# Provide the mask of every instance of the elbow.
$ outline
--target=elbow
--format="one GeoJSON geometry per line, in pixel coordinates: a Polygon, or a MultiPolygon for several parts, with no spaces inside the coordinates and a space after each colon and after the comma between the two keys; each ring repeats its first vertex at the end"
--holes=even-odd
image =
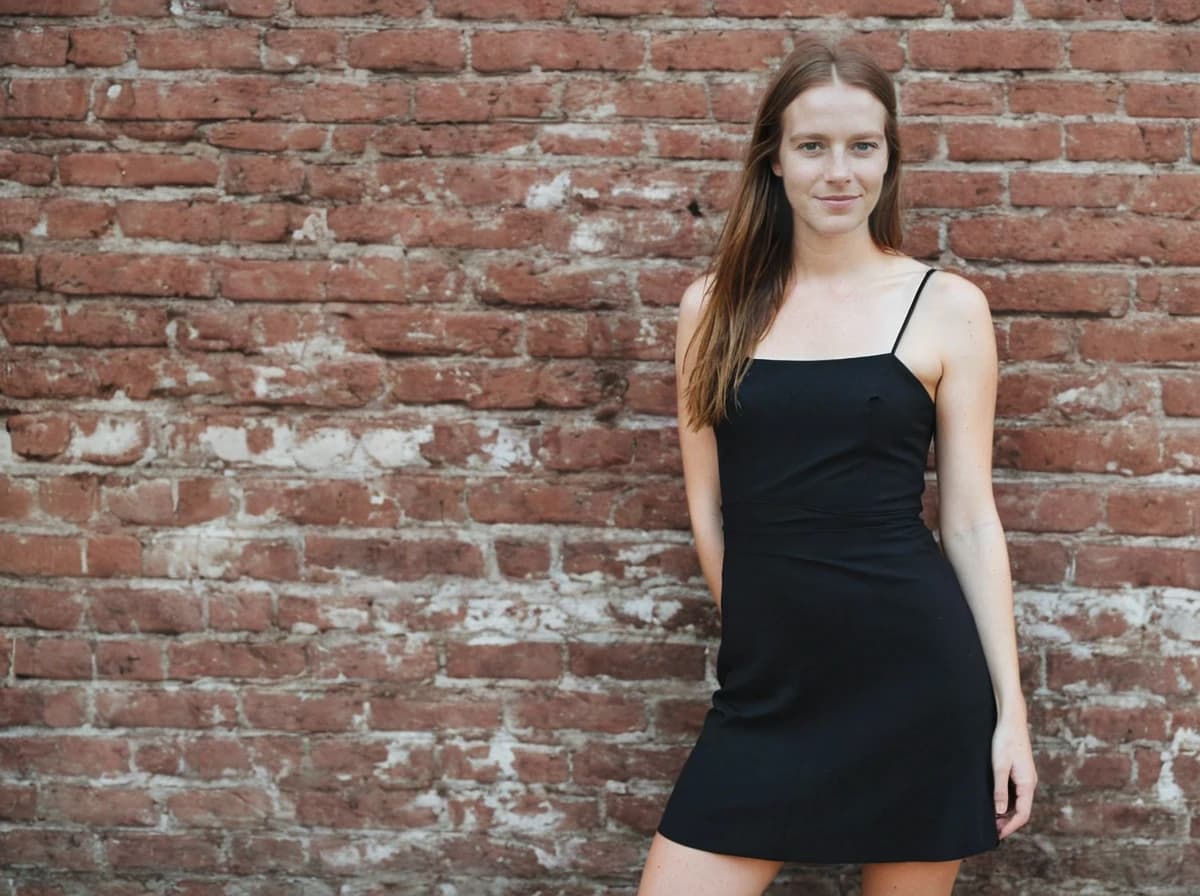
{"type": "Polygon", "coordinates": [[[994,503],[989,501],[985,505],[973,508],[968,512],[948,512],[939,514],[939,531],[942,544],[948,547],[960,543],[977,543],[991,538],[998,534],[1003,538],[1002,525],[994,503]]]}

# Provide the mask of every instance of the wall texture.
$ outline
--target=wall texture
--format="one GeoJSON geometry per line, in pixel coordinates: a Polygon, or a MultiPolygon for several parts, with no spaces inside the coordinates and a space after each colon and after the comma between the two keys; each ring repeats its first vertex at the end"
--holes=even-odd
{"type": "MultiPolygon", "coordinates": [[[[991,298],[1003,365],[994,453],[996,489],[1012,552],[1023,672],[1041,779],[1033,821],[998,850],[964,863],[957,894],[1180,895],[1200,891],[1200,373],[1200,9],[1194,0],[810,0],[0,0],[0,277],[3,281],[0,458],[0,895],[630,894],[669,785],[696,734],[712,688],[719,621],[692,552],[677,449],[672,361],[676,301],[713,247],[763,76],[801,30],[846,27],[896,74],[903,105],[908,253],[971,277],[991,298]]],[[[771,893],[857,894],[856,868],[788,868],[771,893]]]]}

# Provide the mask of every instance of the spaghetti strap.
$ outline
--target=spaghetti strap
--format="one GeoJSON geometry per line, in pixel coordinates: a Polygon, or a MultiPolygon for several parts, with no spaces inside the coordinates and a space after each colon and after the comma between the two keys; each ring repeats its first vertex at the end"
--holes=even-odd
{"type": "Polygon", "coordinates": [[[904,331],[915,308],[917,300],[926,282],[936,268],[930,267],[924,275],[918,288],[911,302],[891,350],[891,354],[894,354],[898,346],[904,331]]]}

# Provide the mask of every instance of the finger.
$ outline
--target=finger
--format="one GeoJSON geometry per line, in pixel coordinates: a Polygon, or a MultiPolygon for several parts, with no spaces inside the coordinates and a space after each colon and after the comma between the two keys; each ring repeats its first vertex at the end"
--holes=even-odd
{"type": "Polygon", "coordinates": [[[995,811],[998,816],[1007,813],[1008,803],[1008,784],[1011,765],[994,767],[994,797],[995,811]]]}
{"type": "Polygon", "coordinates": [[[1004,823],[999,833],[1000,838],[1003,839],[1023,826],[1029,820],[1029,815],[1018,811],[1004,823]]]}
{"type": "Polygon", "coordinates": [[[1013,816],[1005,822],[999,833],[1002,839],[1026,824],[1031,816],[1032,798],[1035,784],[1026,781],[1016,782],[1016,803],[1013,816]]]}

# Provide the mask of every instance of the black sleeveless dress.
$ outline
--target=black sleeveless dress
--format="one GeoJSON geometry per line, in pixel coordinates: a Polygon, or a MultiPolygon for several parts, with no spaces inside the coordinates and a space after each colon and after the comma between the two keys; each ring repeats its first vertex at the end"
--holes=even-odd
{"type": "Polygon", "coordinates": [[[935,404],[918,378],[894,353],[932,268],[920,281],[890,353],[818,360],[754,359],[738,392],[740,407],[716,427],[724,538],[718,684],[699,736],[670,793],[657,831],[672,841],[710,852],[805,863],[940,861],[966,857],[998,846],[992,792],[991,740],[998,717],[992,684],[974,619],[953,569],[920,517],[927,455],[935,427],[935,404]]]}

